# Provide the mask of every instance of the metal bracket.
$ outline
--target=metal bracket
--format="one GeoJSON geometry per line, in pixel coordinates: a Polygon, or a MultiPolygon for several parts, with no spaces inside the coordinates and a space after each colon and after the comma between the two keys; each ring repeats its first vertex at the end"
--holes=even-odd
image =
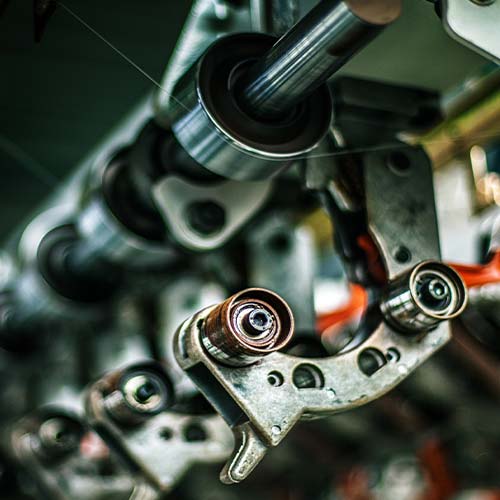
{"type": "Polygon", "coordinates": [[[444,26],[449,35],[464,45],[499,64],[500,64],[500,39],[498,35],[500,22],[500,2],[497,0],[443,0],[443,12],[442,17],[444,26]]]}
{"type": "Polygon", "coordinates": [[[153,189],[153,196],[168,227],[176,241],[187,248],[197,251],[205,251],[214,249],[222,245],[263,206],[271,191],[272,183],[268,181],[253,182],[231,181],[226,181],[213,185],[196,185],[174,176],[169,176],[157,183],[153,189]],[[212,202],[222,209],[224,214],[224,223],[219,230],[205,234],[198,231],[190,225],[188,215],[190,206],[198,202],[212,202]]]}
{"type": "Polygon", "coordinates": [[[139,476],[139,482],[148,483],[158,494],[170,491],[192,465],[203,463],[223,462],[231,452],[233,441],[230,430],[219,415],[194,416],[170,411],[164,411],[151,417],[137,425],[122,425],[110,416],[104,405],[104,397],[117,373],[111,373],[90,387],[87,397],[87,417],[89,422],[105,440],[109,441],[117,452],[126,458],[126,462],[132,465],[132,471],[139,476]]]}
{"type": "Polygon", "coordinates": [[[250,249],[249,256],[249,285],[269,289],[279,294],[290,306],[294,314],[296,332],[312,334],[315,328],[314,295],[313,285],[315,273],[316,252],[312,234],[306,227],[294,227],[290,219],[283,215],[273,214],[252,231],[248,239],[250,249]]]}
{"type": "MultiPolygon", "coordinates": [[[[402,335],[381,319],[368,338],[350,350],[331,357],[321,358],[301,358],[279,353],[270,354],[252,365],[235,368],[223,365],[212,358],[203,346],[200,335],[206,318],[213,308],[208,308],[185,322],[178,331],[175,347],[178,362],[214,406],[232,427],[238,444],[221,475],[222,482],[234,483],[245,479],[263,457],[269,447],[278,445],[299,419],[316,415],[330,415],[365,404],[383,395],[400,382],[449,340],[450,331],[448,323],[442,323],[435,329],[419,337],[402,335]],[[365,361],[375,366],[374,371],[365,369],[365,361]]],[[[370,232],[378,244],[390,280],[407,271],[420,260],[439,259],[439,245],[435,214],[431,166],[421,150],[397,147],[393,150],[368,154],[365,159],[365,185],[370,232]],[[408,250],[405,261],[398,252],[393,252],[402,245],[408,250]]]]}

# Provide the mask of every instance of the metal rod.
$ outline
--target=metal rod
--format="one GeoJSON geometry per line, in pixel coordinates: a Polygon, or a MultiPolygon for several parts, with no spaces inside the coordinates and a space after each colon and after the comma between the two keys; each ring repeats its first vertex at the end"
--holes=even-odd
{"type": "Polygon", "coordinates": [[[239,104],[250,114],[260,118],[269,118],[278,117],[291,109],[321,85],[356,53],[365,46],[390,23],[399,17],[401,10],[401,0],[323,0],[277,42],[266,56],[251,66],[238,83],[235,91],[239,104]]]}

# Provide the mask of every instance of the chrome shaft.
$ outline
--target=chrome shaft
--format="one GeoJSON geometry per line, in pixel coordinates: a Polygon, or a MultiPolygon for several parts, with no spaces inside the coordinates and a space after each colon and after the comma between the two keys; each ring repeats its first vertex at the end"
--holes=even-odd
{"type": "Polygon", "coordinates": [[[277,42],[265,57],[253,64],[237,83],[236,96],[241,107],[251,115],[261,118],[271,118],[283,115],[315,90],[340,68],[356,53],[365,46],[390,23],[400,16],[401,0],[323,0],[277,42]]]}

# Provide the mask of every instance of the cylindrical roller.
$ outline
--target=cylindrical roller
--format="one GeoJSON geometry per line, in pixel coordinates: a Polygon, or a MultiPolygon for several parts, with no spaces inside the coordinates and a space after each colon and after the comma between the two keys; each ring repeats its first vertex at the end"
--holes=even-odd
{"type": "Polygon", "coordinates": [[[294,321],[292,313],[286,302],[276,294],[264,289],[254,288],[245,290],[234,295],[212,310],[208,316],[202,332],[202,342],[211,356],[226,364],[237,366],[249,365],[258,359],[282,348],[289,342],[293,333],[294,321]]]}
{"type": "Polygon", "coordinates": [[[244,33],[221,38],[212,45],[184,77],[180,79],[174,90],[171,112],[173,133],[177,141],[191,159],[209,171],[222,177],[238,180],[261,180],[270,178],[288,166],[295,158],[304,158],[321,140],[327,132],[331,121],[331,101],[328,88],[322,87],[302,103],[300,109],[281,120],[270,122],[255,118],[240,108],[234,96],[233,87],[239,73],[245,69],[245,63],[259,58],[267,53],[275,41],[273,37],[256,33],[244,33]]]}
{"type": "Polygon", "coordinates": [[[408,332],[418,333],[430,330],[443,321],[455,318],[465,309],[467,302],[467,291],[465,285],[457,272],[450,267],[440,262],[428,261],[421,263],[392,283],[381,302],[381,310],[387,321],[399,329],[408,332]]]}
{"type": "MultiPolygon", "coordinates": [[[[109,415],[118,422],[130,425],[136,424],[165,410],[173,404],[174,396],[173,385],[165,373],[153,365],[135,365],[125,370],[117,379],[115,387],[104,399],[104,405],[109,415]]],[[[115,379],[112,375],[107,379],[115,379]]]]}
{"type": "Polygon", "coordinates": [[[40,424],[37,435],[38,440],[36,449],[41,458],[48,459],[58,459],[77,450],[81,439],[85,431],[83,424],[76,419],[68,415],[56,414],[54,415],[48,415],[40,424]]]}
{"type": "Polygon", "coordinates": [[[283,116],[322,84],[357,52],[366,45],[387,25],[399,17],[401,10],[401,0],[323,0],[307,15],[275,44],[271,50],[244,73],[236,88],[236,96],[239,103],[249,114],[263,118],[270,118],[283,116]]]}
{"type": "Polygon", "coordinates": [[[260,34],[239,34],[218,39],[177,83],[174,89],[170,112],[173,132],[176,140],[192,160],[214,174],[236,180],[263,180],[274,176],[296,159],[305,157],[324,137],[330,125],[332,106],[328,89],[324,84],[327,79],[386,25],[398,17],[401,9],[401,0],[324,0],[279,40],[260,34]]]}

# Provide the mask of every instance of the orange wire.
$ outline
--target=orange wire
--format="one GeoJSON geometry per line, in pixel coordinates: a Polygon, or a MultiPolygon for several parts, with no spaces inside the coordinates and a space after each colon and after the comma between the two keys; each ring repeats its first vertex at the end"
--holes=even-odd
{"type": "Polygon", "coordinates": [[[340,308],[335,310],[318,316],[317,321],[317,330],[322,333],[326,330],[330,328],[347,322],[362,314],[367,305],[367,294],[364,288],[360,285],[350,284],[350,298],[348,303],[340,308]]]}
{"type": "MultiPolygon", "coordinates": [[[[348,303],[339,309],[319,315],[316,324],[318,332],[322,335],[325,331],[330,329],[352,321],[357,317],[363,313],[367,305],[367,294],[364,288],[359,285],[352,284],[350,287],[351,295],[348,303]]],[[[500,250],[494,254],[492,258],[487,264],[479,265],[450,264],[460,275],[468,288],[470,288],[500,282],[500,250]]],[[[376,261],[371,251],[371,256],[370,262],[375,265],[376,261]]]]}

